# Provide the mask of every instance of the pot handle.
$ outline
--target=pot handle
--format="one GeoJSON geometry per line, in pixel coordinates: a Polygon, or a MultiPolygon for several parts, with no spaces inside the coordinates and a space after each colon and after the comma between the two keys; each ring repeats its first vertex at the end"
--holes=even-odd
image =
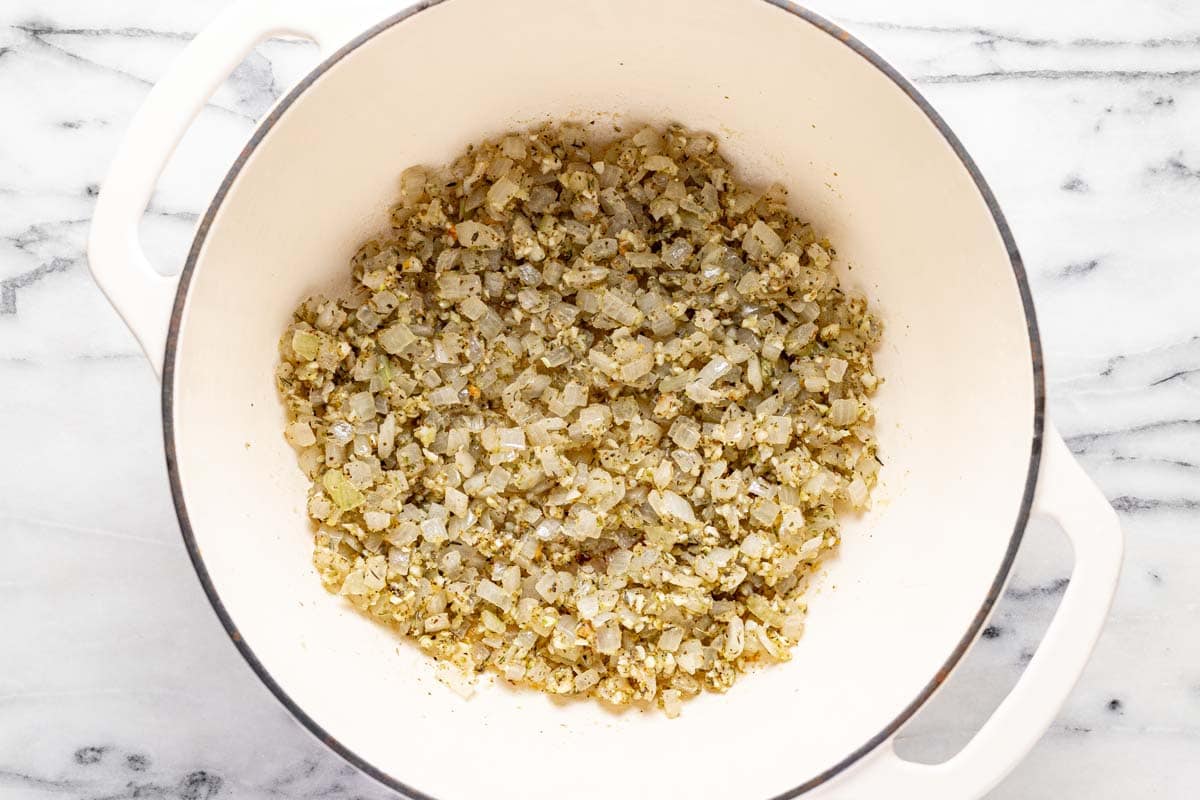
{"type": "Polygon", "coordinates": [[[373,11],[379,2],[330,3],[317,0],[240,0],[230,5],[193,39],[151,91],[135,115],[111,165],[97,199],[89,234],[88,261],[92,276],[138,340],[157,375],[161,376],[166,336],[179,275],[163,276],[153,269],[139,243],[138,226],[165,165],[192,121],[219,85],[260,41],[274,35],[296,35],[316,41],[323,59],[362,27],[360,11],[373,11]]]}
{"type": "Polygon", "coordinates": [[[1061,604],[1034,656],[1011,692],[966,746],[946,762],[930,766],[906,761],[896,755],[891,739],[866,759],[861,767],[830,783],[830,796],[852,800],[899,797],[920,797],[926,800],[961,800],[980,797],[997,785],[1035,745],[1055,717],[1083,670],[1105,622],[1117,586],[1123,551],[1123,538],[1115,511],[1075,459],[1056,429],[1047,423],[1033,512],[1056,520],[1067,534],[1074,550],[1074,567],[1061,604]]]}

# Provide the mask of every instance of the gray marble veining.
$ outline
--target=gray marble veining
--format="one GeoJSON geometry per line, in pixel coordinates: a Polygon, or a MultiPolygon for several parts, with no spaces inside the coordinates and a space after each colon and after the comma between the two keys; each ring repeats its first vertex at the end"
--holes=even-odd
{"type": "MultiPolygon", "coordinates": [[[[7,0],[0,9],[0,437],[0,544],[0,796],[18,798],[382,798],[390,795],[312,740],[261,687],[226,639],[203,597],[180,544],[163,468],[156,381],[132,339],[87,276],[83,246],[96,190],[129,118],[173,57],[218,10],[221,0],[186,3],[7,0]]],[[[994,188],[1015,232],[1031,277],[1046,351],[1052,414],[1071,446],[1121,514],[1128,541],[1125,571],[1110,623],[1078,688],[1035,751],[992,795],[999,799],[1194,797],[1200,789],[1200,319],[1200,6],[1175,0],[1088,3],[843,0],[811,4],[858,34],[916,82],[963,140],[994,188]]],[[[1035,522],[1026,539],[1012,583],[982,639],[945,689],[902,734],[901,751],[918,761],[943,759],[966,741],[1019,675],[1053,614],[1070,571],[1070,548],[1052,526],[1035,522]]],[[[316,58],[312,44],[274,39],[255,50],[199,116],[164,176],[141,228],[151,259],[166,272],[178,267],[203,204],[256,119],[316,58]]]]}

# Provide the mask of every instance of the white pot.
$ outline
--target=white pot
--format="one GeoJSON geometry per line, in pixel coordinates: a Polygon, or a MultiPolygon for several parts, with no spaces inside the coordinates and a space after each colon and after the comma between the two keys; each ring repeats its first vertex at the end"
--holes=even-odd
{"type": "Polygon", "coordinates": [[[783,0],[445,0],[395,12],[396,4],[281,1],[236,3],[190,45],[136,117],[98,200],[88,253],[95,277],[162,371],[167,458],[180,523],[203,587],[240,651],[264,682],[301,722],[348,760],[407,795],[443,798],[759,798],[796,797],[977,798],[1003,777],[1044,731],[1077,678],[1103,623],[1117,579],[1122,543],[1115,515],[1044,419],[1044,381],[1033,309],[1018,252],[991,193],[957,140],[918,93],[877,56],[837,27],[783,0]],[[515,127],[563,117],[621,123],[677,121],[721,135],[726,152],[750,180],[780,179],[791,188],[797,211],[837,244],[844,282],[867,293],[885,321],[877,427],[885,467],[873,512],[848,525],[841,550],[811,602],[808,629],[790,662],[748,675],[729,692],[690,701],[677,721],[656,713],[612,713],[591,702],[556,703],[541,695],[488,686],[464,703],[434,680],[430,660],[323,591],[310,561],[311,535],[304,513],[306,482],[281,434],[283,414],[272,383],[279,335],[302,297],[344,283],[355,245],[381,227],[405,165],[446,161],[468,142],[515,127]],[[1030,513],[1054,516],[1070,535],[1077,563],[1057,615],[1019,683],[965,749],[942,766],[915,765],[895,756],[890,740],[945,679],[980,631],[1003,586],[1030,513]],[[203,217],[181,277],[161,279],[150,270],[136,240],[137,222],[170,151],[208,95],[256,41],[283,31],[314,37],[329,57],[276,105],[254,133],[203,217]]]}

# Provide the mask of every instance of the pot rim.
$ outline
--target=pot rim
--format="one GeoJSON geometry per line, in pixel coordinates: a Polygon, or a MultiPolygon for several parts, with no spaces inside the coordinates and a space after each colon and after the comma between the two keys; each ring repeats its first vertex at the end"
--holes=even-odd
{"type": "MultiPolygon", "coordinates": [[[[839,26],[790,0],[761,0],[803,20],[842,43],[885,76],[911,100],[933,124],[969,174],[986,205],[1006,249],[1016,282],[1026,322],[1034,388],[1033,431],[1028,467],[1019,512],[1005,555],[983,602],[951,654],[921,691],[896,717],[862,745],[823,772],[769,800],[791,800],[841,774],[894,735],[941,686],[975,640],[1005,585],[1030,516],[1041,459],[1045,419],[1045,376],[1037,320],[1024,265],[1010,229],[996,199],[980,171],[950,127],[911,83],[878,54],[839,26]]],[[[408,785],[365,760],[328,733],[295,702],[258,659],[220,599],[207,570],[189,520],[175,446],[174,415],[174,386],[176,351],[191,278],[218,210],[247,161],[285,112],[314,83],[347,55],[383,32],[425,10],[449,0],[422,0],[361,32],[317,66],[287,92],[260,123],[227,172],[199,224],[178,282],[167,333],[162,384],[162,415],[166,461],[172,497],[187,552],[207,598],[234,645],[256,675],[284,707],[304,727],[347,762],[385,786],[414,800],[437,800],[432,796],[408,785]]]]}

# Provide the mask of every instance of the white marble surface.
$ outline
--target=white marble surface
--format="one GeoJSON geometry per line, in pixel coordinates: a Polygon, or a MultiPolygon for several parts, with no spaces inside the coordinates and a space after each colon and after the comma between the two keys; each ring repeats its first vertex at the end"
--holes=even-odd
{"type": "MultiPolygon", "coordinates": [[[[244,665],[210,611],[181,546],[163,467],[157,383],[133,341],[86,274],[84,244],[95,188],[131,115],[171,58],[219,8],[222,0],[93,2],[89,0],[5,0],[0,8],[0,469],[0,798],[383,798],[389,793],[341,762],[296,725],[244,665]]],[[[991,796],[1005,800],[1064,798],[1192,798],[1200,794],[1200,432],[1200,139],[1200,5],[1186,0],[1011,0],[1001,3],[954,0],[822,0],[813,6],[848,27],[914,79],[966,143],[1000,198],[1028,264],[1044,339],[1053,414],[1073,448],[1121,513],[1128,540],[1126,568],[1110,623],[1081,682],[1034,753],[991,796]]],[[[1017,677],[1050,617],[1069,570],[1070,550],[1053,528],[1033,526],[1013,581],[986,636],[935,702],[903,734],[902,753],[934,761],[960,746],[1017,677]]],[[[198,119],[160,186],[142,231],[149,250],[163,270],[178,268],[198,213],[257,115],[311,63],[315,50],[305,43],[271,41],[247,60],[198,119]]]]}

